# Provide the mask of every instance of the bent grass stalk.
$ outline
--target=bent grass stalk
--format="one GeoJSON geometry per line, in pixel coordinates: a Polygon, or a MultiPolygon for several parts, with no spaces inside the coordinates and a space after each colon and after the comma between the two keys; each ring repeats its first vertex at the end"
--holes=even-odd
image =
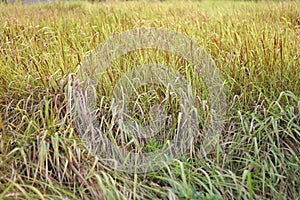
{"type": "MultiPolygon", "coordinates": [[[[190,2],[133,2],[110,3],[64,2],[48,4],[18,5],[0,5],[0,174],[0,199],[192,199],[298,199],[300,194],[299,152],[300,140],[300,105],[299,2],[233,2],[229,1],[218,3],[212,1],[190,2]],[[86,55],[103,41],[113,34],[138,27],[162,27],[181,32],[194,39],[212,55],[226,82],[229,107],[225,122],[225,129],[220,138],[220,142],[214,151],[204,157],[201,152],[201,134],[190,146],[190,154],[164,166],[161,170],[143,174],[129,174],[113,170],[101,164],[101,160],[89,152],[80,138],[67,103],[68,96],[66,92],[86,55]]],[[[193,74],[191,66],[182,59],[168,53],[149,50],[145,52],[133,52],[115,61],[97,89],[99,113],[101,128],[113,137],[118,136],[115,143],[126,146],[131,139],[120,133],[110,113],[110,100],[108,95],[122,73],[139,65],[150,62],[161,63],[174,67],[194,86],[199,105],[203,110],[199,120],[203,126],[208,122],[207,111],[209,106],[205,100],[207,92],[201,76],[193,74]]],[[[137,94],[135,105],[139,110],[136,115],[147,109],[149,99],[154,100],[155,93],[137,94]]],[[[153,151],[162,145],[154,140],[145,144],[149,150],[153,151]]],[[[160,89],[157,99],[162,100],[172,92],[160,89]]],[[[176,109],[176,100],[169,98],[165,103],[172,109],[176,109]]],[[[175,125],[172,130],[176,131],[175,125]]]]}

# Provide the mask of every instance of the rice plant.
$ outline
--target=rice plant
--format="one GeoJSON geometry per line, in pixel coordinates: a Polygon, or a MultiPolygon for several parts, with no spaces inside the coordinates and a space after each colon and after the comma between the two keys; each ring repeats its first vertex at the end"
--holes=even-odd
{"type": "MultiPolygon", "coordinates": [[[[300,193],[300,50],[300,1],[265,2],[237,1],[166,1],[93,2],[74,1],[68,2],[45,3],[22,5],[18,3],[0,5],[0,199],[299,199],[300,193]],[[223,130],[218,142],[208,154],[202,155],[201,133],[189,144],[188,152],[180,157],[162,165],[160,169],[146,173],[131,173],[115,170],[106,165],[86,147],[86,141],[82,139],[74,117],[69,106],[69,92],[72,90],[83,62],[91,52],[111,36],[129,30],[143,27],[161,27],[182,33],[195,41],[211,55],[220,71],[226,87],[227,107],[223,130]]],[[[109,96],[121,75],[141,64],[156,63],[171,66],[181,74],[194,88],[195,100],[201,111],[199,118],[199,130],[203,129],[208,120],[205,83],[200,75],[194,74],[190,63],[183,59],[167,52],[151,50],[142,50],[129,53],[115,60],[107,70],[96,87],[97,103],[97,114],[101,130],[115,140],[116,144],[125,148],[147,152],[152,152],[166,145],[164,135],[145,140],[125,136],[120,132],[111,112],[112,100],[109,96]]],[[[145,124],[154,119],[149,113],[149,107],[153,102],[166,103],[169,114],[173,114],[173,121],[165,124],[170,132],[176,131],[176,123],[179,119],[177,113],[179,109],[178,100],[167,88],[160,85],[149,85],[138,88],[131,100],[130,108],[135,120],[145,124]]]]}

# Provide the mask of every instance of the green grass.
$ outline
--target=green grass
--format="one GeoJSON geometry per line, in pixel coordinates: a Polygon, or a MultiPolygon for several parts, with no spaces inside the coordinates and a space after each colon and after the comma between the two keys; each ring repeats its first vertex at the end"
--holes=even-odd
{"type": "MultiPolygon", "coordinates": [[[[0,5],[0,162],[0,199],[209,199],[299,199],[300,193],[300,50],[300,1],[258,3],[252,2],[209,1],[197,2],[133,2],[102,3],[74,2],[27,5],[0,5]],[[95,48],[111,35],[139,27],[162,27],[183,33],[192,38],[212,55],[225,81],[228,105],[225,126],[218,145],[204,158],[201,152],[201,140],[196,138],[191,147],[192,156],[186,155],[165,165],[162,169],[144,174],[132,174],[113,170],[102,164],[101,159],[95,158],[85,147],[67,107],[67,90],[70,86],[70,82],[76,75],[81,63],[86,57],[87,53],[95,48]]],[[[162,52],[154,53],[150,51],[131,53],[116,61],[115,65],[108,70],[108,79],[99,86],[102,92],[97,95],[106,97],[99,110],[103,112],[104,131],[113,123],[109,112],[109,92],[120,75],[137,64],[152,61],[173,66],[194,86],[197,94],[202,97],[206,91],[201,86],[201,81],[197,75],[191,74],[188,63],[175,56],[162,52]]],[[[158,141],[148,140],[145,151],[152,151],[163,145],[158,141]]],[[[145,109],[148,105],[147,98],[154,98],[152,93],[140,100],[139,105],[145,109]]],[[[176,103],[169,102],[171,109],[176,109],[176,103]]],[[[120,146],[129,141],[121,140],[120,146]]],[[[162,90],[162,96],[167,93],[162,90]]]]}

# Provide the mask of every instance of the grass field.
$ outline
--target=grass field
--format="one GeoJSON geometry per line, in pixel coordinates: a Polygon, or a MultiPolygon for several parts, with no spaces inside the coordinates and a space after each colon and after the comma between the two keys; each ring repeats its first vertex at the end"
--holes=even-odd
{"type": "MultiPolygon", "coordinates": [[[[277,2],[209,1],[189,1],[143,2],[131,1],[98,3],[80,2],[22,5],[18,4],[0,5],[0,199],[300,199],[300,24],[300,1],[277,2]],[[73,119],[67,109],[67,88],[70,81],[76,74],[88,52],[94,49],[112,35],[138,27],[162,27],[182,33],[190,37],[206,49],[215,61],[225,82],[228,108],[226,110],[225,127],[215,148],[206,156],[201,155],[199,139],[193,141],[191,154],[185,155],[164,166],[159,170],[141,174],[120,172],[109,168],[89,152],[80,138],[73,119]]],[[[150,51],[129,54],[116,62],[114,68],[108,73],[111,79],[100,86],[102,92],[97,95],[105,97],[121,72],[126,71],[121,65],[125,63],[128,68],[134,67],[136,63],[155,61],[173,66],[196,86],[201,80],[187,73],[189,64],[164,52],[154,53],[150,51]]],[[[102,111],[109,122],[109,111],[103,106],[102,111]]],[[[152,149],[158,148],[155,143],[148,146],[152,149]]],[[[199,92],[202,88],[195,88],[199,92]]]]}

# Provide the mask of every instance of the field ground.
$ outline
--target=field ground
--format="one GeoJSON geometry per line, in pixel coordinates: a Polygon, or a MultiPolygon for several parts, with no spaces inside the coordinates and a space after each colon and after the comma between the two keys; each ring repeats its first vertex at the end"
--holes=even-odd
{"type": "MultiPolygon", "coordinates": [[[[142,2],[131,1],[110,3],[66,2],[47,4],[21,5],[0,5],[0,161],[0,199],[299,199],[300,193],[300,46],[300,1],[272,2],[190,1],[142,2]],[[71,74],[75,76],[78,69],[88,53],[111,35],[139,27],[162,27],[183,33],[192,38],[211,54],[222,74],[227,90],[227,104],[225,126],[218,144],[207,156],[203,157],[200,150],[200,143],[197,139],[191,145],[190,152],[159,170],[143,174],[131,174],[113,170],[106,167],[87,150],[79,136],[73,120],[68,113],[66,96],[66,89],[71,74]]],[[[133,53],[116,62],[116,66],[111,73],[110,83],[99,86],[103,93],[97,94],[105,96],[117,78],[119,72],[125,72],[117,63],[139,63],[151,59],[143,53],[133,53]]],[[[166,52],[160,52],[154,59],[178,68],[181,73],[188,70],[188,63],[183,63],[183,69],[166,52]]],[[[199,81],[195,76],[182,73],[196,86],[199,81]]],[[[109,111],[103,107],[104,116],[109,120],[109,111]]],[[[155,145],[149,146],[155,150],[155,145]]]]}

